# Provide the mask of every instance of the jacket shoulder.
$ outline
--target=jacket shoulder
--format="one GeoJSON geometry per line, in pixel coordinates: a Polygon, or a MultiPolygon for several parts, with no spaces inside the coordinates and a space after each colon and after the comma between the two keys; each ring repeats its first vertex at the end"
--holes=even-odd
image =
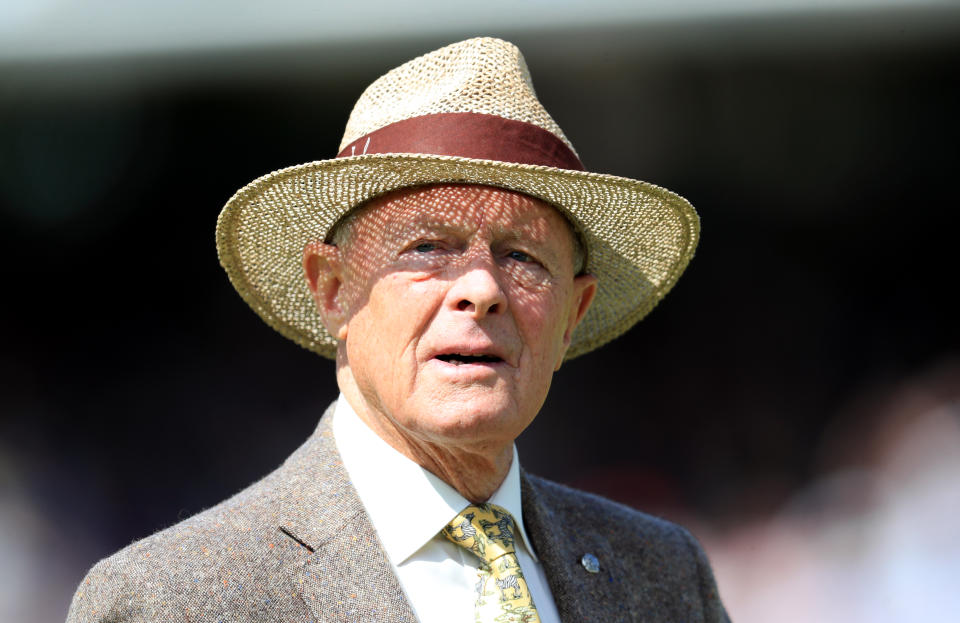
{"type": "Polygon", "coordinates": [[[102,621],[219,620],[225,615],[243,612],[251,620],[272,620],[266,612],[286,611],[277,601],[289,600],[295,591],[290,587],[289,571],[292,564],[303,561],[308,551],[280,531],[276,513],[292,493],[283,481],[290,476],[281,468],[225,501],[185,520],[131,544],[93,566],[75,592],[67,617],[67,623],[102,621]]]}
{"type": "Polygon", "coordinates": [[[540,503],[552,512],[582,518],[589,518],[591,522],[602,528],[617,528],[610,534],[615,534],[622,538],[637,538],[654,543],[671,544],[685,544],[691,536],[689,532],[682,526],[592,493],[576,489],[530,474],[524,474],[540,503]]]}
{"type": "MultiPolygon", "coordinates": [[[[96,564],[81,582],[71,604],[67,619],[68,623],[94,621],[215,620],[226,612],[255,612],[280,596],[292,594],[286,587],[285,565],[303,559],[304,551],[301,546],[283,537],[276,525],[267,523],[240,500],[241,494],[202,513],[132,544],[96,564]]],[[[257,488],[243,493],[257,493],[257,488]]]]}

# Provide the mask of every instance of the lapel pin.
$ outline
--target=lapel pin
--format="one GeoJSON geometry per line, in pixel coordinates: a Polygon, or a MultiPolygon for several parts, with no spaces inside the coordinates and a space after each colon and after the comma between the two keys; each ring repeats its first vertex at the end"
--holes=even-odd
{"type": "Polygon", "coordinates": [[[599,561],[596,556],[591,553],[585,553],[582,557],[580,562],[586,571],[594,574],[599,572],[599,561]]]}

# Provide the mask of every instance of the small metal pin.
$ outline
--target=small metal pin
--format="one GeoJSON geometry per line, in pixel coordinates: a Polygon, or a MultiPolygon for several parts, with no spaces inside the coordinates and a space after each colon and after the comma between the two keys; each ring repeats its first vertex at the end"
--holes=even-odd
{"type": "Polygon", "coordinates": [[[590,573],[598,573],[600,568],[599,561],[596,556],[591,553],[585,553],[581,559],[581,563],[585,570],[590,573]]]}

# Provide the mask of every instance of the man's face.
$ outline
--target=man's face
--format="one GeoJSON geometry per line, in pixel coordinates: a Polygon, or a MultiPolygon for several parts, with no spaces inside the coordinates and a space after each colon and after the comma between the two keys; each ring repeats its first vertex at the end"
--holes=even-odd
{"type": "Polygon", "coordinates": [[[388,419],[396,431],[430,443],[480,446],[511,443],[534,418],[546,397],[553,372],[560,366],[574,327],[584,314],[596,289],[593,276],[574,274],[574,236],[565,218],[548,204],[520,193],[484,186],[444,185],[397,191],[368,205],[354,219],[338,254],[341,267],[337,296],[343,312],[339,327],[331,327],[340,339],[340,362],[346,364],[367,407],[388,419]]]}

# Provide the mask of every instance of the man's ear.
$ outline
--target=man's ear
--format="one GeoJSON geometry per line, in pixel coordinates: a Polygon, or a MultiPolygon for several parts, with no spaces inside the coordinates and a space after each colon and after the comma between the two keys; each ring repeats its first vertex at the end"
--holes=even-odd
{"type": "Polygon", "coordinates": [[[341,341],[346,338],[348,312],[343,295],[344,264],[340,249],[334,245],[325,243],[322,239],[312,241],[305,246],[303,253],[303,264],[304,274],[319,314],[329,333],[341,341]]]}
{"type": "Polygon", "coordinates": [[[556,365],[555,371],[560,369],[566,352],[571,342],[573,331],[586,314],[593,300],[597,290],[597,280],[595,276],[588,274],[584,274],[574,277],[574,300],[569,313],[566,329],[563,336],[563,349],[556,365]]]}

